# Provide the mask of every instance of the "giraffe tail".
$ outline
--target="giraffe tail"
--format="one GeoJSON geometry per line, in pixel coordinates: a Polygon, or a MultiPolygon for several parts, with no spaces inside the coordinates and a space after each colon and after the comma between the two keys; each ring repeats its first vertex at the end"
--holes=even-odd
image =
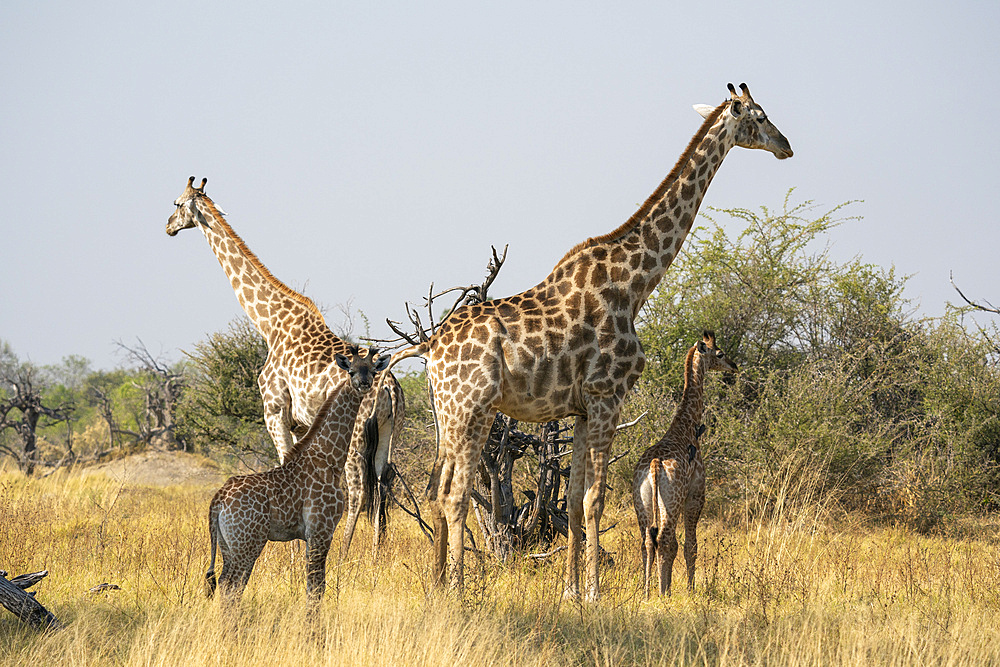
{"type": "Polygon", "coordinates": [[[660,459],[653,459],[650,463],[649,477],[652,485],[652,507],[650,523],[647,529],[648,534],[647,542],[655,549],[657,545],[660,520],[661,510],[661,502],[659,484],[659,472],[661,467],[661,463],[660,459]]]}
{"type": "Polygon", "coordinates": [[[364,509],[368,518],[374,525],[375,519],[375,509],[378,504],[378,474],[376,469],[375,460],[380,439],[379,432],[379,426],[377,418],[374,413],[366,419],[363,430],[364,444],[364,463],[365,473],[363,477],[365,502],[364,509]]]}
{"type": "Polygon", "coordinates": [[[212,598],[216,589],[215,563],[218,544],[219,522],[218,516],[219,510],[213,499],[209,512],[210,555],[211,553],[209,568],[205,575],[205,593],[207,598],[212,598]]]}
{"type": "Polygon", "coordinates": [[[388,374],[397,363],[405,359],[426,355],[429,350],[429,341],[424,341],[419,344],[403,350],[400,352],[393,354],[392,358],[388,366],[384,369],[383,373],[388,374]]]}

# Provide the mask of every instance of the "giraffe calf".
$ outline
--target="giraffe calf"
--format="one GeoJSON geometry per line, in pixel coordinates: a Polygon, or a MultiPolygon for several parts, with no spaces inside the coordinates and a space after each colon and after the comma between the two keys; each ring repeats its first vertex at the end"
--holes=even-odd
{"type": "Polygon", "coordinates": [[[718,370],[734,372],[738,369],[716,346],[714,333],[705,331],[701,340],[688,351],[685,361],[685,382],[683,395],[669,430],[660,440],[641,455],[635,468],[633,486],[633,502],[641,535],[644,570],[644,587],[648,598],[652,567],[658,563],[659,587],[661,595],[670,593],[672,568],[678,549],[675,526],[683,515],[685,527],[684,555],[686,563],[689,590],[693,590],[697,552],[697,525],[705,500],[705,468],[698,440],[705,427],[701,424],[704,408],[704,381],[708,372],[718,370]]]}
{"type": "Polygon", "coordinates": [[[334,532],[344,511],[345,499],[340,484],[355,423],[363,395],[376,385],[375,376],[388,366],[389,355],[380,356],[374,347],[363,358],[355,345],[348,349],[351,358],[337,353],[335,362],[350,375],[334,389],[321,407],[309,432],[295,444],[282,465],[265,472],[232,477],[216,493],[209,507],[209,531],[211,543],[211,561],[206,576],[206,593],[210,598],[216,589],[215,562],[217,546],[222,558],[222,569],[218,583],[221,593],[230,601],[238,600],[244,590],[256,561],[268,541],[305,540],[307,544],[306,587],[309,598],[317,603],[324,594],[326,561],[334,532]]]}

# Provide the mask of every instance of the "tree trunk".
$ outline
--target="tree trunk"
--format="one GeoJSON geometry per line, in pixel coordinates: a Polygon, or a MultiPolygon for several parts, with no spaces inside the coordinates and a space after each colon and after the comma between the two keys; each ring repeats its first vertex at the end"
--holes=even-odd
{"type": "Polygon", "coordinates": [[[40,630],[51,629],[58,629],[63,627],[56,617],[37,601],[32,594],[23,590],[39,582],[49,572],[45,571],[25,575],[21,575],[10,580],[6,578],[6,572],[0,571],[0,604],[18,617],[22,621],[40,630]]]}
{"type": "Polygon", "coordinates": [[[28,477],[33,475],[38,459],[36,430],[39,417],[38,412],[30,408],[23,411],[24,419],[22,426],[19,430],[22,438],[23,448],[23,454],[22,469],[28,477]]]}

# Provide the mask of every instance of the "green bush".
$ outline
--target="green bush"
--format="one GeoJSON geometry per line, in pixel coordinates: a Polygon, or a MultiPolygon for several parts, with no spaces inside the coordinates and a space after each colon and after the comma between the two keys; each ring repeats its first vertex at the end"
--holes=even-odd
{"type": "Polygon", "coordinates": [[[188,386],[178,406],[177,425],[178,436],[193,445],[196,450],[204,454],[250,456],[269,464],[277,462],[277,455],[266,429],[261,398],[257,380],[267,358],[267,343],[246,318],[239,318],[232,323],[227,331],[214,333],[205,340],[196,344],[193,352],[189,353],[188,386]]]}
{"type": "Polygon", "coordinates": [[[715,329],[721,346],[742,368],[738,376],[710,378],[706,390],[705,435],[701,442],[710,475],[709,511],[741,514],[761,512],[792,503],[818,502],[830,510],[861,510],[926,531],[950,513],[994,509],[998,500],[994,491],[1000,454],[1000,383],[995,347],[983,331],[972,332],[962,325],[962,311],[954,309],[940,320],[916,320],[902,295],[906,280],[893,271],[855,259],[841,265],[830,259],[824,236],[834,226],[858,220],[841,214],[848,203],[816,215],[813,203],[790,204],[791,191],[780,211],[737,209],[711,212],[743,224],[734,236],[710,216],[711,229],[696,228],[681,254],[641,313],[637,329],[647,355],[647,366],[626,407],[623,420],[648,409],[646,424],[621,434],[616,449],[631,448],[630,456],[614,471],[612,486],[628,491],[635,459],[667,429],[683,387],[683,357],[704,329],[715,329]]]}

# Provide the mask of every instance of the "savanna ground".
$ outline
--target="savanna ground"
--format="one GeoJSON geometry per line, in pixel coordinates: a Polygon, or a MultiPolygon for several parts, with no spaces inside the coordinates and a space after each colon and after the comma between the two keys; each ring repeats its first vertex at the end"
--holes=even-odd
{"type": "Polygon", "coordinates": [[[562,602],[562,553],[543,563],[521,560],[505,565],[468,557],[467,591],[461,599],[427,589],[431,549],[411,519],[397,512],[380,565],[369,561],[367,525],[361,528],[348,562],[328,564],[328,593],[315,623],[306,616],[302,551],[287,544],[270,544],[256,565],[236,628],[222,622],[217,601],[206,602],[202,590],[208,558],[207,505],[225,475],[192,455],[158,455],[127,459],[97,471],[61,471],[39,480],[14,471],[0,472],[0,567],[14,574],[48,569],[51,575],[36,587],[38,599],[68,626],[56,632],[36,633],[0,609],[0,664],[118,665],[359,664],[454,665],[586,664],[807,665],[905,665],[1000,664],[1000,524],[994,519],[952,519],[927,536],[830,511],[820,502],[773,508],[765,514],[739,507],[704,518],[699,532],[698,591],[686,592],[682,556],[675,565],[673,597],[645,601],[634,516],[629,506],[616,501],[605,515],[604,526],[616,525],[602,539],[615,561],[602,569],[604,598],[595,606],[562,602]],[[87,589],[104,581],[122,589],[92,596],[87,589]]]}

